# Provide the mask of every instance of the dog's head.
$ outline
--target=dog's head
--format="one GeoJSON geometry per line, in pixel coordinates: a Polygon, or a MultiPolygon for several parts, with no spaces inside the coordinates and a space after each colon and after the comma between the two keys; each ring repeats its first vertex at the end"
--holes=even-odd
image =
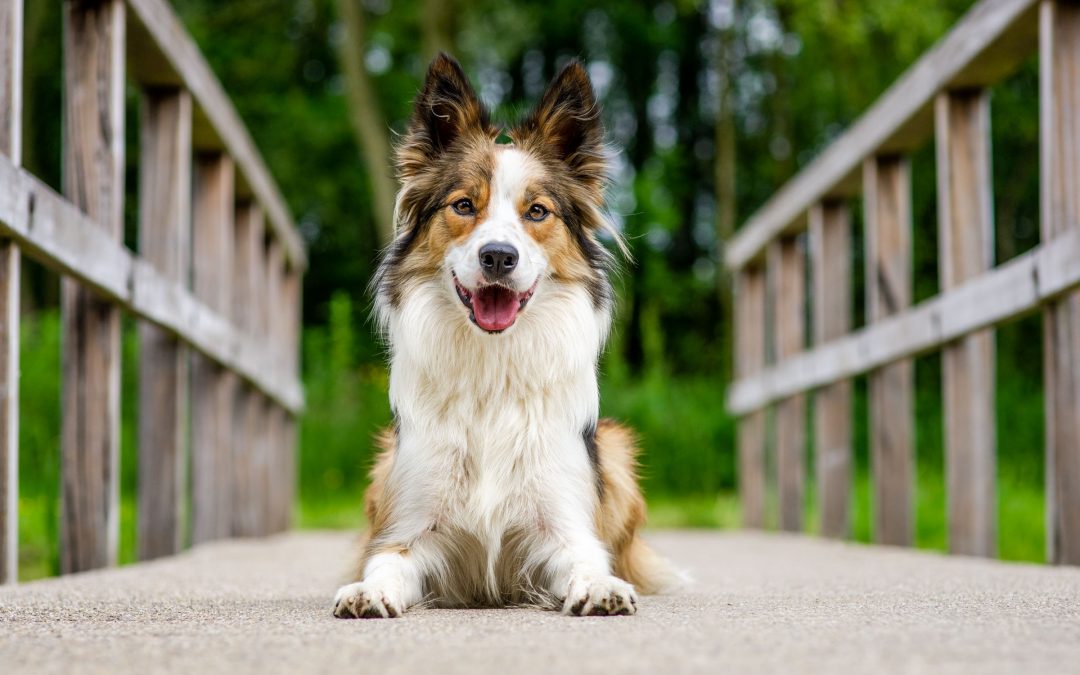
{"type": "Polygon", "coordinates": [[[436,294],[441,306],[452,305],[454,319],[472,323],[487,335],[508,331],[529,308],[557,289],[579,288],[587,292],[596,310],[608,311],[610,289],[606,274],[609,255],[595,237],[602,228],[613,232],[603,208],[608,168],[598,107],[587,74],[576,60],[563,68],[533,111],[506,132],[511,143],[498,143],[500,134],[456,60],[441,54],[432,61],[404,138],[397,148],[396,161],[401,186],[395,208],[396,237],[382,259],[377,284],[377,303],[384,313],[408,301],[410,294],[422,291],[436,294]]]}

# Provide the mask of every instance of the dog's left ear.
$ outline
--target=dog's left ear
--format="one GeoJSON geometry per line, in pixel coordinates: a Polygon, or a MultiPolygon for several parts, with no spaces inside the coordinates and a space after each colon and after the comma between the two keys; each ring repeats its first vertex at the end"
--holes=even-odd
{"type": "Polygon", "coordinates": [[[607,164],[603,144],[603,128],[598,104],[587,73],[580,61],[572,60],[559,73],[548,88],[538,105],[510,134],[516,144],[551,154],[565,163],[577,179],[591,187],[600,187],[607,178],[607,164]]]}
{"type": "Polygon", "coordinates": [[[397,149],[397,162],[399,175],[406,179],[417,175],[429,167],[432,161],[450,149],[464,137],[475,132],[493,137],[496,131],[491,127],[489,112],[480,100],[459,63],[453,57],[441,52],[434,58],[429,67],[423,88],[416,99],[408,129],[397,149]]]}

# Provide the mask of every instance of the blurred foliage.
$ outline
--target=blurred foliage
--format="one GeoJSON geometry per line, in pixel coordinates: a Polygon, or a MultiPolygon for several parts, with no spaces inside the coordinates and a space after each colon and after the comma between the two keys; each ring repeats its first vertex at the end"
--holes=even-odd
{"type": "MultiPolygon", "coordinates": [[[[603,362],[602,409],[638,428],[644,444],[643,473],[656,520],[662,524],[711,525],[734,522],[734,424],[724,411],[730,327],[719,269],[724,243],[718,234],[717,146],[722,119],[734,124],[734,210],[739,223],[846,128],[973,3],[969,0],[535,0],[362,0],[366,70],[378,95],[371,99],[392,138],[402,132],[432,48],[450,44],[499,120],[509,121],[536,100],[558,67],[571,56],[585,61],[601,100],[616,162],[611,204],[635,257],[616,278],[620,304],[613,338],[603,362]]],[[[370,330],[367,288],[378,250],[368,175],[352,129],[339,48],[347,36],[337,9],[339,0],[173,0],[173,5],[226,89],[264,156],[311,250],[304,292],[304,367],[309,407],[301,426],[301,523],[342,525],[360,521],[360,498],[372,452],[371,437],[389,419],[383,351],[370,330]]],[[[1041,559],[1042,509],[1041,325],[1033,318],[1004,327],[998,334],[1000,484],[1003,555],[1041,559]]],[[[997,258],[1006,261],[1038,240],[1038,76],[1032,60],[992,92],[997,258]]],[[[48,312],[24,325],[23,493],[34,536],[55,541],[58,426],[58,345],[48,312]]],[[[26,12],[25,165],[55,187],[60,178],[60,2],[28,2],[26,12]]],[[[945,544],[939,365],[924,358],[918,366],[919,544],[939,548],[945,544]]],[[[913,157],[915,298],[927,298],[938,290],[936,191],[932,142],[913,157]]],[[[855,536],[869,539],[865,391],[857,387],[855,536]]],[[[131,330],[125,342],[124,500],[134,495],[133,407],[131,330]]],[[[137,209],[138,91],[128,94],[129,243],[137,209]]],[[[56,306],[55,278],[28,264],[25,307],[32,312],[56,306]]],[[[854,204],[856,325],[863,323],[861,208],[854,204]]],[[[124,546],[130,548],[131,517],[125,515],[124,546]]]]}

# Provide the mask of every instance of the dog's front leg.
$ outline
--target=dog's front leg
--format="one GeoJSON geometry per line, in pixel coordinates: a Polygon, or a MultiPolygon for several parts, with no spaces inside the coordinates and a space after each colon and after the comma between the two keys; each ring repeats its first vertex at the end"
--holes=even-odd
{"type": "Polygon", "coordinates": [[[391,618],[400,616],[408,607],[420,601],[423,593],[423,578],[415,557],[407,548],[393,551],[377,553],[370,559],[365,567],[362,581],[346,585],[339,589],[335,597],[334,616],[341,618],[391,618]]]}
{"type": "Polygon", "coordinates": [[[548,540],[548,554],[547,567],[550,593],[562,600],[562,614],[581,616],[629,615],[636,613],[637,597],[634,587],[611,573],[610,555],[597,537],[587,521],[583,522],[580,518],[573,518],[548,540]]]}

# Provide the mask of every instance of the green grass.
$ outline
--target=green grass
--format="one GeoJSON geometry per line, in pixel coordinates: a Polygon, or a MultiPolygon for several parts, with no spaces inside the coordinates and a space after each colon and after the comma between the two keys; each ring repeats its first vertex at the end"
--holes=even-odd
{"type": "MultiPolygon", "coordinates": [[[[19,580],[26,581],[53,576],[59,573],[58,524],[57,496],[49,494],[37,494],[29,497],[20,495],[19,504],[20,529],[19,534],[19,580]]],[[[121,565],[136,561],[136,539],[137,521],[135,500],[125,496],[120,503],[120,532],[118,560],[121,565]]]]}
{"type": "MultiPolygon", "coordinates": [[[[728,528],[740,524],[735,472],[734,423],[724,410],[722,385],[711,375],[672,375],[657,367],[635,378],[618,362],[604,362],[600,401],[603,414],[629,423],[641,436],[643,486],[648,497],[651,527],[728,528]]],[[[361,355],[355,332],[355,312],[344,295],[332,302],[329,327],[305,330],[305,381],[309,408],[300,425],[299,494],[294,523],[303,528],[360,529],[363,525],[362,493],[373,456],[373,434],[390,421],[386,370],[374,354],[361,355]]],[[[25,579],[52,575],[58,572],[60,381],[59,321],[53,312],[23,320],[20,446],[20,575],[25,579]]],[[[1009,560],[1043,561],[1045,548],[1042,446],[1042,394],[1039,379],[1017,373],[1005,364],[999,369],[998,403],[1000,556],[1009,560]]],[[[945,550],[947,546],[944,464],[942,457],[940,385],[935,360],[921,359],[918,365],[916,512],[916,544],[923,549],[945,550]]],[[[121,455],[121,564],[135,559],[137,467],[135,444],[138,345],[132,323],[124,324],[121,455]]],[[[859,379],[855,389],[855,478],[852,493],[852,539],[871,542],[871,500],[868,474],[865,383],[859,379]]],[[[808,454],[806,530],[817,531],[811,449],[808,454]]],[[[1001,331],[1002,343],[1011,338],[1007,329],[1001,331]]],[[[1031,360],[1037,364],[1042,355],[1032,353],[1031,360]]],[[[775,515],[775,493],[769,504],[775,515]]]]}
{"type": "Polygon", "coordinates": [[[704,495],[695,497],[691,496],[679,498],[659,497],[648,499],[648,527],[656,529],[675,528],[700,528],[709,529],[713,528],[732,529],[740,526],[741,514],[737,495],[731,492],[725,492],[712,496],[704,495]]]}
{"type": "MultiPolygon", "coordinates": [[[[1001,494],[999,502],[1000,556],[1003,560],[1037,562],[1045,561],[1045,543],[1043,529],[1032,525],[1043,521],[1044,507],[1042,490],[1003,481],[999,487],[1001,494]]],[[[737,495],[728,491],[713,495],[659,496],[648,499],[648,528],[734,529],[741,525],[741,511],[737,495]]],[[[916,488],[916,548],[946,552],[947,548],[947,532],[943,515],[945,511],[944,476],[922,473],[916,488]]],[[[361,530],[365,524],[360,496],[338,496],[329,498],[301,500],[297,507],[297,523],[300,528],[361,530]]],[[[854,483],[852,498],[852,540],[865,543],[872,542],[870,494],[871,488],[868,476],[861,474],[854,483]]],[[[811,494],[805,513],[804,530],[813,534],[819,531],[816,505],[811,494]]]]}

